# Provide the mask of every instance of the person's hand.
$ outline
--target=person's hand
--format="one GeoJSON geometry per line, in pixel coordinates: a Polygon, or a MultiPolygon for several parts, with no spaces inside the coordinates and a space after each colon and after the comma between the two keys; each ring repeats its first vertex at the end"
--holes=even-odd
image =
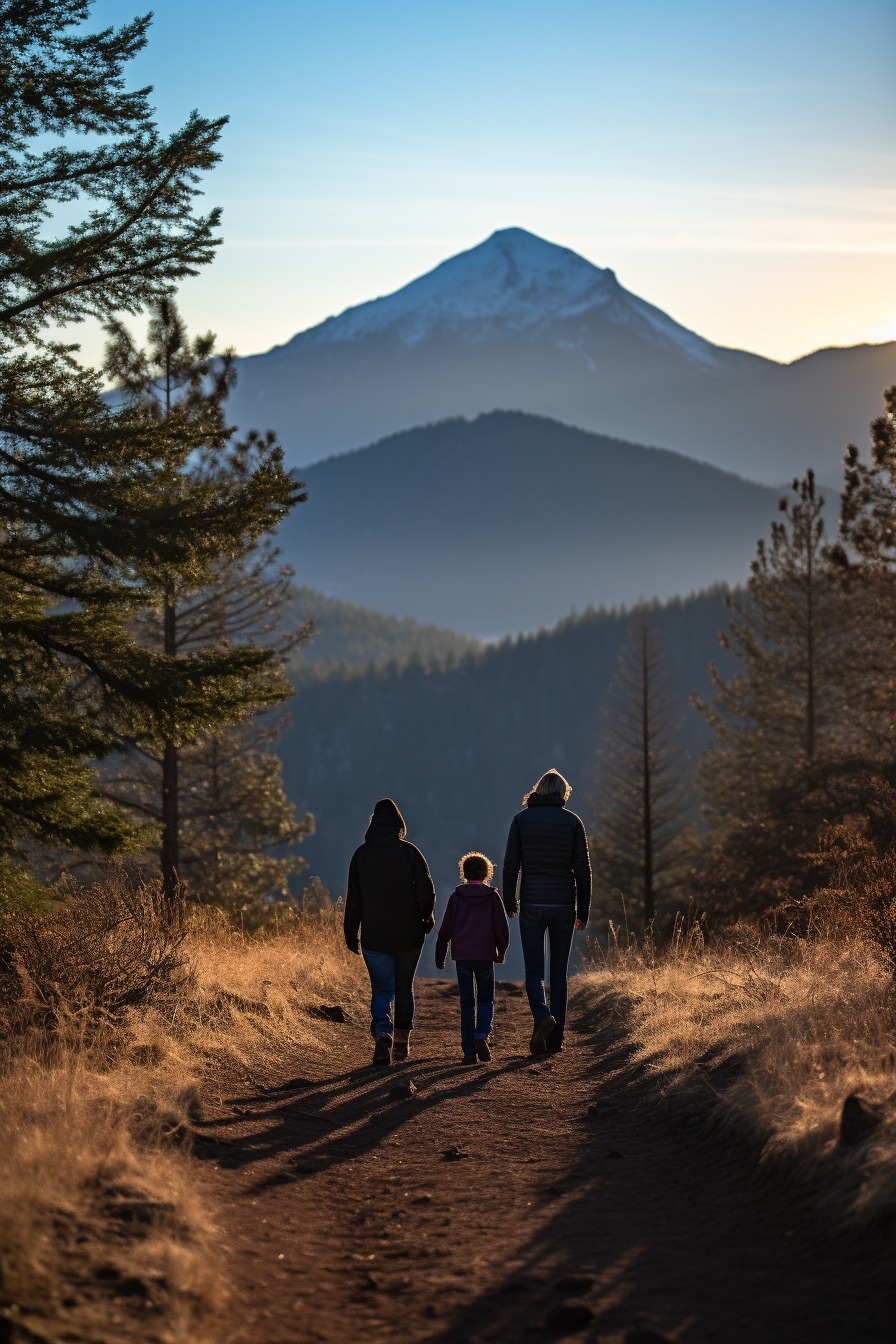
{"type": "Polygon", "coordinates": [[[575,928],[578,930],[583,930],[586,926],[586,921],[577,918],[575,921],[575,928]]]}
{"type": "Polygon", "coordinates": [[[509,914],[509,918],[512,919],[517,917],[517,911],[511,911],[513,912],[508,912],[509,914]]]}
{"type": "Polygon", "coordinates": [[[354,944],[347,942],[346,945],[350,952],[356,955],[361,955],[361,949],[360,940],[354,944]]]}
{"type": "Polygon", "coordinates": [[[437,970],[445,970],[445,960],[441,961],[441,962],[437,960],[435,963],[437,970]]]}

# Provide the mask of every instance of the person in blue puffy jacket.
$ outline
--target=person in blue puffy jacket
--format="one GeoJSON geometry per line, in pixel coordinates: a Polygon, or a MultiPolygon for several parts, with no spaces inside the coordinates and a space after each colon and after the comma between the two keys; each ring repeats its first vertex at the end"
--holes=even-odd
{"type": "Polygon", "coordinates": [[[524,806],[511,823],[503,867],[503,899],[511,918],[519,913],[527,997],[535,1021],[529,1049],[534,1055],[562,1050],[568,997],[567,969],[575,929],[584,929],[588,919],[592,887],[592,874],[585,829],[579,817],[565,806],[572,788],[557,770],[548,770],[524,799],[524,806]],[[545,934],[550,944],[550,1008],[545,999],[545,934]]]}

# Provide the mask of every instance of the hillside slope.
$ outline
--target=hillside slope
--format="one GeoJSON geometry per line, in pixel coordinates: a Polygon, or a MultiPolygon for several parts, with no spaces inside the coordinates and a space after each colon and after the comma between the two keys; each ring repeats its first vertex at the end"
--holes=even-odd
{"type": "Polygon", "coordinates": [[[293,666],[346,664],[352,668],[416,657],[425,661],[455,659],[479,649],[479,642],[450,629],[421,623],[409,618],[400,619],[333,598],[329,598],[305,585],[293,589],[285,616],[289,625],[298,625],[310,619],[315,622],[315,635],[292,656],[293,666]]]}
{"type": "Polygon", "coordinates": [[[301,465],[401,430],[454,415],[472,416],[499,408],[520,409],[637,442],[658,444],[775,486],[813,465],[823,479],[836,482],[845,442],[865,442],[868,423],[880,410],[882,389],[896,380],[896,343],[819,351],[788,365],[712,344],[620,285],[614,273],[524,230],[499,230],[483,243],[448,260],[394,294],[352,308],[267,352],[239,360],[239,382],[229,405],[240,425],[277,428],[292,463],[301,465]]]}
{"type": "Polygon", "coordinates": [[[310,497],[281,527],[279,542],[302,582],[332,597],[486,638],[550,626],[575,608],[636,602],[643,596],[665,599],[719,582],[741,583],[756,546],[777,511],[778,492],[673,453],[598,436],[539,417],[497,411],[471,422],[457,419],[396,435],[362,450],[327,460],[303,471],[310,497]]]}

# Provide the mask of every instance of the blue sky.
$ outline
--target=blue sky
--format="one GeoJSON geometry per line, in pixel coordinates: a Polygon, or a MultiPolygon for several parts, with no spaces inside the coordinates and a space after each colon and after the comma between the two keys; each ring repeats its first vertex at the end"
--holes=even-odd
{"type": "MultiPolygon", "coordinates": [[[[623,283],[711,339],[788,360],[820,345],[896,338],[896,86],[896,7],[888,0],[680,3],[479,0],[475,3],[278,0],[158,0],[148,51],[133,65],[133,79],[154,84],[160,124],[173,129],[195,105],[208,115],[230,114],[222,166],[207,179],[208,200],[223,205],[225,245],[213,267],[183,288],[182,302],[190,324],[214,329],[245,353],[265,348],[349,305],[389,291],[502,226],[521,225],[615,269],[623,283]]],[[[124,21],[141,7],[105,0],[94,7],[92,25],[124,21]]],[[[85,355],[98,349],[93,333],[85,332],[85,355]]]]}

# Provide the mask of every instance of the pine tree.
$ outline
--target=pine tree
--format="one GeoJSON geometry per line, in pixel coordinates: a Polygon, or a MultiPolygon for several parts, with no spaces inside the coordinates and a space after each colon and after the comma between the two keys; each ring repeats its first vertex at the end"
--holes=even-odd
{"type": "Polygon", "coordinates": [[[308,868],[304,858],[289,851],[315,830],[311,814],[299,821],[283,786],[281,761],[271,748],[279,733],[278,723],[253,720],[210,737],[184,753],[185,800],[182,812],[182,877],[190,898],[221,907],[239,918],[244,927],[253,927],[263,922],[272,902],[289,900],[288,877],[308,868]]]}
{"type": "Polygon", "coordinates": [[[896,385],[884,392],[885,412],[871,423],[871,462],[863,462],[855,445],[847,446],[840,523],[840,542],[831,549],[831,559],[844,587],[844,607],[851,612],[849,656],[846,666],[853,738],[869,761],[890,769],[896,762],[896,385]]]}
{"type": "Polygon", "coordinates": [[[263,676],[271,656],[248,647],[176,660],[134,642],[131,622],[162,590],[164,575],[175,570],[199,587],[222,557],[237,557],[250,541],[275,525],[301,496],[274,444],[256,440],[232,453],[236,461],[263,457],[262,470],[207,475],[183,490],[184,470],[198,451],[224,453],[232,436],[222,417],[202,417],[187,396],[163,424],[143,405],[107,406],[98,375],[77,365],[72,349],[45,339],[48,325],[131,312],[170,293],[175,283],[213,258],[219,213],[196,214],[199,173],[214,166],[222,125],[193,114],[184,128],[166,139],[153,124],[147,89],[126,92],[122,68],[145,44],[148,19],[92,35],[71,30],[89,15],[89,5],[73,0],[0,4],[0,256],[0,718],[5,789],[0,804],[3,881],[11,891],[24,843],[62,844],[120,853],[141,844],[142,836],[91,794],[88,761],[114,750],[122,730],[181,740],[229,723],[246,713],[246,684],[263,676]],[[83,220],[54,238],[47,227],[59,205],[77,200],[89,205],[83,220]],[[86,137],[81,149],[67,143],[72,135],[86,137]]]}
{"type": "Polygon", "coordinates": [[[8,0],[0,5],[0,55],[4,76],[0,93],[0,242],[5,262],[0,270],[0,338],[22,347],[28,341],[40,341],[48,323],[62,324],[121,311],[135,312],[213,259],[221,211],[195,214],[199,175],[219,162],[217,143],[227,119],[207,120],[194,111],[185,126],[168,137],[161,136],[153,122],[148,88],[128,92],[124,85],[123,67],[145,47],[151,15],[93,34],[70,30],[89,19],[89,0],[8,0]],[[59,204],[87,198],[97,204],[84,221],[72,225],[60,236],[47,238],[43,229],[59,204]],[[92,138],[93,143],[77,150],[65,142],[70,134],[92,138]]]}
{"type": "Polygon", "coordinates": [[[680,718],[666,654],[653,627],[649,607],[641,606],[635,612],[604,711],[605,734],[597,755],[596,835],[592,844],[599,903],[618,919],[617,900],[627,911],[639,910],[643,927],[650,931],[658,914],[666,916],[681,897],[688,875],[694,828],[689,827],[686,768],[679,736],[680,718]]]}
{"type": "MultiPolygon", "coordinates": [[[[177,878],[184,883],[188,897],[238,911],[246,922],[257,923],[268,901],[286,896],[288,874],[302,871],[307,864],[298,856],[282,853],[314,831],[313,817],[298,821],[283,788],[281,761],[270,749],[281,729],[277,716],[266,716],[261,722],[254,718],[176,749],[177,774],[173,782],[167,770],[172,745],[145,739],[127,742],[128,754],[114,758],[102,771],[101,796],[162,831],[173,810],[178,830],[177,878]],[[174,810],[169,802],[172,786],[177,790],[174,810]]],[[[163,607],[143,614],[140,639],[157,648],[173,635],[175,657],[246,641],[270,649],[279,667],[285,657],[312,634],[313,622],[282,628],[282,616],[291,596],[291,568],[278,564],[279,551],[266,539],[240,560],[223,565],[213,582],[198,592],[172,592],[163,607]]],[[[167,852],[162,848],[159,865],[163,873],[167,852]]]]}
{"type": "MultiPolygon", "coordinates": [[[[188,416],[207,427],[209,443],[201,448],[198,458],[168,484],[174,495],[189,495],[194,487],[215,479],[238,481],[270,471],[273,455],[280,453],[271,434],[264,441],[256,434],[230,452],[219,447],[224,420],[223,404],[235,381],[232,350],[216,356],[214,335],[209,332],[190,341],[174,301],[165,297],[152,306],[147,348],[141,350],[121,322],[110,323],[104,370],[129,402],[145,408],[164,429],[175,414],[188,416]]],[[[232,560],[214,566],[213,582],[199,590],[175,567],[155,566],[154,585],[162,594],[158,621],[150,613],[143,618],[144,643],[154,644],[168,659],[217,649],[226,675],[228,648],[238,642],[255,646],[278,597],[281,606],[287,592],[266,572],[272,562],[268,547],[261,564],[232,560]]],[[[180,878],[180,745],[173,735],[161,744],[161,870],[164,889],[172,895],[180,878]]],[[[252,711],[293,693],[282,674],[273,676],[272,651],[268,646],[269,657],[255,678],[246,679],[244,706],[252,711]]],[[[154,736],[135,740],[131,745],[153,757],[154,736]]],[[[301,639],[297,638],[280,650],[281,655],[301,639]]]]}
{"type": "Polygon", "coordinates": [[[843,673],[849,638],[842,590],[827,558],[822,498],[817,494],[813,472],[791,485],[795,497],[780,500],[783,520],[772,523],[770,542],[760,540],[747,587],[747,601],[733,604],[734,614],[720,642],[743,668],[726,682],[713,664],[710,669],[717,694],[709,705],[694,697],[717,737],[701,763],[699,782],[707,804],[708,839],[701,881],[707,903],[721,911],[760,910],[784,896],[799,894],[810,867],[803,856],[814,846],[814,812],[825,787],[824,778],[845,751],[843,673]]]}

